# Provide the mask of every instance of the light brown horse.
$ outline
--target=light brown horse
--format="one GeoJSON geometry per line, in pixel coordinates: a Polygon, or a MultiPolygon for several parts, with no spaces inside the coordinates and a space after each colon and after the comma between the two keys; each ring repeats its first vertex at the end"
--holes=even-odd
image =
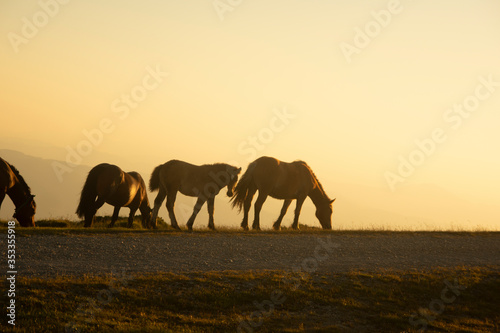
{"type": "Polygon", "coordinates": [[[113,227],[118,217],[118,214],[121,207],[126,207],[130,208],[130,213],[128,219],[128,228],[132,227],[134,215],[139,208],[142,216],[142,223],[143,227],[148,227],[151,210],[148,199],[146,186],[140,174],[136,172],[124,172],[118,166],[104,163],[94,167],[89,173],[81,193],[81,198],[76,213],[81,218],[85,217],[85,227],[91,227],[95,215],[98,209],[106,203],[114,206],[114,210],[111,222],[108,227],[113,227]]]}
{"type": "Polygon", "coordinates": [[[158,212],[165,197],[167,197],[166,205],[171,222],[172,227],[180,230],[174,212],[174,205],[178,191],[187,196],[192,196],[198,198],[192,214],[187,223],[187,228],[191,231],[195,218],[203,205],[206,201],[209,215],[209,221],[208,228],[215,229],[214,220],[214,201],[215,197],[223,187],[227,187],[227,195],[231,197],[241,169],[230,165],[221,163],[215,164],[198,166],[185,162],[176,160],[172,160],[155,168],[151,176],[149,185],[151,191],[160,190],[154,202],[154,206],[151,220],[151,224],[156,228],[156,220],[158,212]]]}
{"type": "Polygon", "coordinates": [[[297,199],[294,220],[292,226],[293,229],[299,229],[298,221],[301,208],[305,199],[309,196],[316,207],[316,215],[323,229],[331,229],[332,204],[336,199],[330,200],[314,173],[306,163],[302,161],[297,161],[290,163],[283,162],[271,157],[261,157],[249,164],[248,168],[235,188],[235,195],[232,199],[232,203],[233,207],[238,207],[240,211],[244,208],[244,215],[241,227],[248,231],[248,215],[254,195],[258,189],[259,194],[254,206],[255,214],[252,228],[260,231],[260,212],[263,204],[268,196],[278,199],[283,199],[284,203],[277,221],[273,225],[274,230],[279,230],[283,219],[289,206],[294,199],[297,199]]]}
{"type": "Polygon", "coordinates": [[[1,158],[0,159],[0,207],[6,194],[10,197],[16,208],[13,217],[17,219],[22,227],[35,227],[34,217],[36,210],[36,204],[34,200],[35,196],[31,194],[31,190],[17,169],[1,158]]]}

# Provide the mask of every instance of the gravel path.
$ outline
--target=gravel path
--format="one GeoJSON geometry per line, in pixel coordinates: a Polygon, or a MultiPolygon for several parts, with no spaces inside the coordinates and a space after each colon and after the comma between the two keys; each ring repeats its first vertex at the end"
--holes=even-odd
{"type": "MultiPolygon", "coordinates": [[[[319,234],[215,233],[182,233],[151,235],[93,235],[89,236],[63,235],[33,235],[16,238],[16,263],[19,276],[53,276],[59,274],[105,274],[118,271],[137,272],[189,272],[233,270],[291,270],[297,266],[309,272],[344,272],[352,270],[366,270],[392,269],[403,270],[442,267],[500,265],[500,234],[406,233],[339,233],[319,234]]],[[[6,234],[1,239],[0,252],[3,258],[7,257],[6,234]]],[[[7,271],[6,260],[2,260],[2,270],[7,271]]]]}

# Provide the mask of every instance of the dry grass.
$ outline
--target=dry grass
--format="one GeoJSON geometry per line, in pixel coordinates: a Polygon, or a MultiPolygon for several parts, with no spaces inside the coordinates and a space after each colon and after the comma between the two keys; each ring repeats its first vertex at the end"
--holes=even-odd
{"type": "Polygon", "coordinates": [[[137,332],[141,331],[174,332],[234,332],[239,328],[244,332],[303,332],[416,332],[422,325],[412,325],[409,318],[420,310],[424,314],[432,299],[439,299],[446,281],[456,281],[466,288],[431,321],[426,322],[427,332],[491,332],[498,330],[500,301],[500,282],[498,268],[468,268],[458,267],[454,269],[439,269],[423,272],[380,271],[375,273],[357,272],[298,276],[284,271],[242,272],[218,272],[179,274],[163,273],[143,275],[129,275],[125,272],[118,272],[113,275],[80,277],[64,276],[48,279],[19,277],[17,284],[18,294],[16,299],[17,309],[16,332],[50,332],[63,331],[67,328],[87,332],[137,332]]]}

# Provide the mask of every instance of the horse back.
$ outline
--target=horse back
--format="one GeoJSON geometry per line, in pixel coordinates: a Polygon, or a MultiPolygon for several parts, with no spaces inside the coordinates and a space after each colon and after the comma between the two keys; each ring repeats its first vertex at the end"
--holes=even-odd
{"type": "Polygon", "coordinates": [[[194,165],[187,162],[176,160],[170,160],[163,165],[161,171],[160,175],[160,179],[166,184],[177,187],[180,184],[189,180],[196,176],[196,172],[199,166],[194,165]]]}
{"type": "Polygon", "coordinates": [[[100,164],[93,168],[89,174],[89,178],[94,172],[96,175],[96,186],[97,194],[101,196],[105,196],[111,191],[121,184],[124,180],[124,173],[118,166],[105,163],[100,164]]]}
{"type": "Polygon", "coordinates": [[[171,160],[164,164],[160,172],[160,180],[167,191],[180,191],[182,194],[190,196],[196,196],[204,191],[207,184],[214,182],[214,179],[210,177],[210,171],[214,171],[211,165],[195,165],[187,162],[176,160],[171,160]]]}
{"type": "Polygon", "coordinates": [[[313,178],[309,168],[305,162],[301,161],[297,161],[289,163],[281,161],[271,157],[262,157],[256,160],[254,175],[254,181],[256,186],[259,191],[263,191],[269,193],[273,198],[282,199],[296,198],[300,196],[307,196],[310,190],[314,187],[313,178]]]}

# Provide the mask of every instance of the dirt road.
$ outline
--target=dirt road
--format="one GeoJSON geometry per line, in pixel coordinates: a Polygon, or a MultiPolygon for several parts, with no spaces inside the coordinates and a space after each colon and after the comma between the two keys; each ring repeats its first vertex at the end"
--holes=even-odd
{"type": "MultiPolygon", "coordinates": [[[[440,267],[500,265],[500,233],[388,233],[384,232],[294,233],[196,233],[149,234],[149,235],[32,235],[16,238],[17,271],[20,276],[51,276],[59,274],[106,274],[114,271],[141,272],[182,272],[236,270],[291,270],[296,266],[310,272],[343,272],[353,270],[363,270],[370,271],[382,269],[410,270],[440,267]]],[[[6,258],[6,234],[1,239],[0,253],[6,258]]]]}

